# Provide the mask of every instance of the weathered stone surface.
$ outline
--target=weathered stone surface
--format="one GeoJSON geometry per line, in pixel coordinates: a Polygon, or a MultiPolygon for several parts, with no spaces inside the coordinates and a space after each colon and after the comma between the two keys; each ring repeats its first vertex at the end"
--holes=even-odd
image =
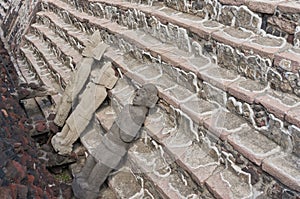
{"type": "Polygon", "coordinates": [[[82,171],[75,178],[72,185],[75,196],[80,197],[96,198],[100,187],[104,182],[112,170],[117,168],[127,153],[130,143],[139,138],[139,131],[144,122],[149,109],[155,105],[158,99],[157,94],[157,90],[155,86],[151,84],[147,84],[137,91],[133,100],[132,105],[127,104],[122,110],[107,133],[103,136],[97,135],[97,131],[93,130],[89,132],[90,136],[88,138],[84,136],[86,146],[91,154],[89,161],[85,165],[82,171]],[[88,140],[89,138],[93,140],[88,140]]]}
{"type": "Polygon", "coordinates": [[[209,117],[213,117],[213,116],[218,108],[218,107],[216,104],[210,103],[200,98],[196,97],[195,97],[185,102],[180,104],[180,108],[193,119],[194,122],[198,124],[202,124],[205,118],[209,117]]]}
{"type": "Polygon", "coordinates": [[[73,79],[70,84],[68,84],[63,95],[57,110],[56,117],[54,120],[55,124],[62,127],[64,124],[66,120],[71,109],[73,100],[76,98],[86,82],[90,73],[93,61],[95,61],[91,58],[85,58],[78,64],[77,69],[73,78],[73,79]]]}
{"type": "Polygon", "coordinates": [[[298,106],[293,108],[290,108],[288,111],[285,116],[285,119],[289,122],[295,125],[299,128],[300,128],[300,114],[299,116],[300,111],[300,107],[298,106]]]}
{"type": "Polygon", "coordinates": [[[144,193],[144,191],[142,187],[140,185],[130,169],[131,168],[125,167],[123,167],[123,168],[113,175],[109,181],[109,185],[114,189],[116,193],[119,198],[126,198],[143,197],[144,193]]]}
{"type": "Polygon", "coordinates": [[[114,70],[111,69],[111,64],[109,63],[102,66],[102,68],[98,69],[97,68],[92,71],[91,77],[92,81],[88,84],[80,97],[81,98],[78,105],[75,108],[67,120],[66,124],[63,128],[62,132],[55,135],[52,139],[52,144],[55,149],[61,154],[71,153],[73,143],[76,141],[88,125],[96,110],[101,104],[107,96],[106,87],[110,88],[116,83],[117,79],[114,75],[114,70]]]}
{"type": "Polygon", "coordinates": [[[287,2],[283,2],[278,5],[278,10],[279,10],[284,13],[299,13],[300,8],[299,3],[300,2],[294,1],[289,1],[287,2]]]}
{"type": "Polygon", "coordinates": [[[292,95],[281,93],[283,92],[277,92],[272,90],[268,90],[267,92],[261,95],[256,97],[255,102],[262,104],[270,113],[274,114],[278,118],[283,120],[285,116],[289,110],[292,110],[299,105],[299,101],[298,98],[292,95]]]}
{"type": "Polygon", "coordinates": [[[214,173],[220,165],[220,155],[216,147],[213,147],[208,139],[203,139],[201,144],[196,142],[196,143],[188,147],[185,151],[179,158],[177,162],[181,167],[186,169],[191,174],[193,178],[199,185],[203,185],[206,180],[212,175],[214,174],[214,173]]]}
{"type": "Polygon", "coordinates": [[[216,87],[226,91],[231,83],[237,80],[239,77],[236,73],[225,69],[220,67],[210,67],[212,68],[204,69],[204,70],[199,72],[200,78],[216,87]]]}
{"type": "Polygon", "coordinates": [[[275,60],[274,62],[275,66],[279,67],[286,71],[291,72],[297,72],[298,69],[299,71],[300,65],[300,60],[299,55],[300,57],[300,51],[295,48],[293,48],[277,54],[275,56],[275,60]]]}
{"type": "Polygon", "coordinates": [[[262,13],[272,14],[274,13],[276,8],[279,3],[283,2],[283,0],[270,0],[272,1],[266,0],[246,0],[246,4],[249,9],[255,12],[262,13]]]}
{"type": "Polygon", "coordinates": [[[251,80],[244,78],[240,78],[240,79],[229,85],[228,92],[239,99],[249,103],[252,104],[254,101],[257,95],[258,95],[264,92],[267,88],[267,86],[263,85],[252,80],[251,80]]]}
{"type": "Polygon", "coordinates": [[[117,116],[115,110],[111,107],[113,106],[108,106],[100,110],[96,113],[97,118],[103,128],[107,131],[109,130],[115,120],[117,116]]]}
{"type": "Polygon", "coordinates": [[[286,42],[281,38],[274,38],[266,36],[256,36],[248,42],[247,42],[243,45],[245,50],[252,50],[256,53],[260,54],[262,56],[271,58],[280,50],[284,50],[286,47],[286,42]]]}
{"type": "MultiPolygon", "coordinates": [[[[155,148],[150,142],[144,143],[142,141],[138,141],[129,151],[129,157],[138,165],[140,165],[141,170],[152,181],[156,183],[157,191],[166,197],[170,197],[175,199],[183,197],[196,197],[201,195],[196,188],[196,185],[187,177],[181,173],[179,173],[177,169],[172,169],[167,161],[168,159],[167,154],[162,152],[163,148],[155,148]]],[[[202,197],[207,198],[207,193],[203,193],[202,197]]]]}
{"type": "Polygon", "coordinates": [[[211,132],[216,136],[223,140],[226,140],[229,134],[240,132],[247,130],[249,126],[246,121],[234,114],[223,109],[219,109],[219,110],[211,115],[213,116],[204,121],[204,126],[211,132]]]}
{"type": "Polygon", "coordinates": [[[206,182],[207,185],[209,189],[213,194],[216,198],[246,198],[250,198],[254,195],[253,190],[251,183],[250,185],[250,174],[242,171],[240,170],[234,170],[234,166],[230,165],[226,168],[210,177],[206,182]]]}
{"type": "Polygon", "coordinates": [[[261,165],[262,161],[266,158],[270,156],[279,152],[280,151],[280,147],[272,141],[267,138],[259,133],[259,132],[252,129],[247,130],[249,131],[244,131],[240,133],[235,133],[228,136],[228,140],[231,145],[239,152],[252,161],[258,165],[261,165]]]}
{"type": "Polygon", "coordinates": [[[229,28],[226,28],[217,32],[215,32],[212,34],[212,38],[221,43],[223,43],[231,46],[237,48],[244,44],[242,43],[246,41],[247,41],[252,37],[255,35],[252,32],[243,30],[244,29],[238,29],[231,27],[227,27],[229,28]]]}
{"type": "Polygon", "coordinates": [[[281,155],[273,156],[264,160],[262,166],[263,170],[264,170],[272,175],[278,179],[284,184],[293,189],[299,192],[300,190],[300,181],[299,162],[299,158],[295,156],[288,154],[279,154],[281,155]]]}
{"type": "Polygon", "coordinates": [[[300,157],[300,128],[297,127],[293,125],[292,125],[288,127],[289,131],[291,134],[293,146],[291,147],[293,147],[293,151],[296,156],[300,157]]]}
{"type": "Polygon", "coordinates": [[[274,26],[276,26],[281,29],[290,34],[294,34],[295,32],[296,24],[291,22],[291,21],[284,19],[273,16],[269,18],[268,18],[267,22],[274,26]]]}
{"type": "Polygon", "coordinates": [[[220,3],[227,5],[236,5],[237,6],[245,4],[245,0],[220,0],[220,3]]]}

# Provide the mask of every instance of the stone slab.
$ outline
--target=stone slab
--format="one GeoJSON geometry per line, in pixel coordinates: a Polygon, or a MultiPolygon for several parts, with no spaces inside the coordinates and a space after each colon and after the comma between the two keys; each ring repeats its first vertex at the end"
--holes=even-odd
{"type": "Polygon", "coordinates": [[[225,91],[227,91],[230,84],[238,80],[240,77],[239,75],[231,71],[224,68],[222,68],[216,65],[213,66],[215,67],[212,67],[199,71],[198,76],[201,79],[225,91]]]}
{"type": "Polygon", "coordinates": [[[262,57],[266,57],[272,59],[273,59],[275,54],[288,48],[289,47],[290,47],[287,43],[283,38],[274,37],[269,35],[270,36],[256,36],[251,39],[243,44],[243,47],[242,47],[244,51],[252,52],[252,53],[260,55],[262,57]]]}
{"type": "Polygon", "coordinates": [[[270,140],[266,137],[255,130],[250,128],[248,131],[244,131],[239,133],[235,133],[228,136],[228,140],[229,142],[235,149],[257,165],[261,165],[262,161],[266,158],[274,154],[279,152],[281,149],[277,144],[270,140]]]}
{"type": "Polygon", "coordinates": [[[218,111],[211,115],[213,116],[209,118],[204,121],[204,127],[206,128],[216,136],[222,140],[226,140],[227,138],[230,134],[245,131],[250,128],[250,127],[247,122],[240,117],[224,109],[219,109],[218,111]]]}
{"type": "Polygon", "coordinates": [[[299,71],[300,67],[300,50],[295,48],[292,48],[277,54],[275,56],[274,62],[275,66],[279,67],[285,70],[286,71],[296,73],[299,71]]]}
{"type": "Polygon", "coordinates": [[[285,116],[285,120],[295,125],[300,128],[300,104],[299,106],[292,108],[291,108],[287,111],[285,116]]]}
{"type": "Polygon", "coordinates": [[[300,105],[300,102],[296,96],[269,89],[264,93],[262,95],[258,95],[255,99],[255,102],[258,103],[262,104],[270,113],[274,114],[278,118],[283,120],[288,111],[294,109],[295,107],[300,105]]]}
{"type": "Polygon", "coordinates": [[[202,124],[206,117],[207,118],[213,117],[213,116],[217,110],[219,108],[217,104],[214,104],[204,100],[195,96],[189,100],[185,102],[180,104],[180,109],[185,112],[188,116],[192,118],[193,121],[197,124],[202,124]]]}
{"type": "Polygon", "coordinates": [[[228,92],[232,95],[239,99],[251,104],[253,103],[257,95],[258,95],[265,92],[267,88],[268,87],[252,80],[242,77],[240,79],[229,85],[228,92]]]}
{"type": "Polygon", "coordinates": [[[290,154],[279,154],[281,155],[273,156],[264,160],[262,166],[263,170],[267,172],[273,176],[278,179],[284,184],[290,188],[300,192],[300,171],[299,169],[300,165],[300,161],[299,157],[294,156],[290,154]]]}
{"type": "Polygon", "coordinates": [[[249,9],[254,11],[255,12],[262,13],[271,14],[275,13],[275,11],[277,7],[278,4],[282,2],[286,2],[283,0],[249,0],[245,0],[245,3],[249,9]]]}
{"type": "Polygon", "coordinates": [[[226,28],[213,33],[212,36],[212,38],[221,43],[232,46],[232,47],[237,48],[241,47],[243,43],[249,40],[254,36],[254,33],[250,32],[251,31],[246,31],[242,29],[237,29],[232,27],[228,27],[226,28]]]}
{"type": "Polygon", "coordinates": [[[206,184],[210,190],[216,198],[228,199],[237,198],[252,198],[253,195],[252,186],[250,183],[249,176],[251,174],[247,174],[243,172],[239,173],[231,168],[229,167],[210,177],[206,182],[206,184]]]}

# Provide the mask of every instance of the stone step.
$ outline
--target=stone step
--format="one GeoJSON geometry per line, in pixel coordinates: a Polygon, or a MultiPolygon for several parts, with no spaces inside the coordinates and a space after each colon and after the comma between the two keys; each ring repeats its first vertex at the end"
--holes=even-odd
{"type": "MultiPolygon", "coordinates": [[[[230,144],[237,143],[234,147],[248,158],[256,163],[256,164],[260,165],[262,160],[267,157],[262,155],[264,155],[264,150],[263,146],[260,146],[260,148],[257,148],[256,143],[253,144],[251,139],[248,143],[247,140],[246,140],[242,147],[238,147],[236,146],[240,146],[239,138],[235,139],[233,138],[230,144]]],[[[139,70],[141,71],[137,71],[135,77],[136,77],[135,81],[139,80],[141,84],[141,81],[147,82],[152,81],[155,76],[149,78],[144,76],[142,72],[146,72],[143,70],[139,70]]],[[[183,93],[183,91],[179,92],[181,88],[180,85],[178,89],[177,87],[173,90],[176,90],[168,93],[176,93],[175,99],[178,97],[177,103],[178,102],[183,102],[186,97],[185,95],[176,95],[179,93],[183,93]]],[[[121,32],[122,34],[122,28],[121,31],[117,31],[117,27],[114,23],[113,26],[110,24],[106,24],[105,29],[109,29],[110,27],[107,26],[111,26],[111,32],[121,32]]],[[[168,94],[167,96],[166,94],[164,98],[162,93],[161,97],[165,99],[167,101],[172,104],[172,103],[176,105],[176,100],[175,101],[173,96],[173,100],[172,101],[172,97],[167,98],[168,94]]],[[[241,95],[243,100],[244,99],[251,102],[254,98],[251,92],[248,92],[248,94],[251,93],[250,98],[247,94],[246,97],[242,95],[241,95]]],[[[247,85],[245,82],[246,80],[243,81],[243,79],[239,79],[238,85],[247,85]]],[[[197,104],[197,103],[201,102],[201,100],[196,98],[195,100],[191,100],[192,102],[197,104]]],[[[270,144],[271,148],[276,149],[277,145],[270,144]]],[[[124,66],[126,67],[123,67],[123,73],[125,69],[130,68],[131,67],[124,66]]],[[[277,150],[271,150],[273,154],[274,153],[278,151],[277,150]]],[[[130,31],[126,31],[126,35],[128,38],[128,32],[130,31]]],[[[133,36],[131,36],[130,40],[134,40],[133,36]]],[[[242,90],[244,89],[237,89],[242,91],[239,92],[246,92],[242,90]]],[[[129,75],[133,75],[127,72],[125,74],[129,75]]],[[[142,44],[143,41],[138,42],[142,44]]],[[[100,23],[98,22],[94,22],[98,24],[100,23]]],[[[191,111],[194,108],[190,108],[191,111]]],[[[257,134],[261,136],[263,135],[259,134],[257,134]]],[[[146,68],[145,71],[148,67],[144,67],[146,68]]],[[[83,16],[81,13],[81,17],[83,16]]],[[[160,54],[162,53],[158,53],[156,54],[160,54]]],[[[188,91],[186,90],[188,89],[184,90],[184,91],[188,91]]],[[[246,134],[246,132],[242,134],[246,134]]],[[[266,155],[270,155],[272,154],[268,154],[266,155]]],[[[74,12],[76,11],[71,11],[74,12]]],[[[188,95],[190,94],[189,92],[188,95]]]]}
{"type": "MultiPolygon", "coordinates": [[[[265,31],[276,36],[285,38],[288,42],[293,43],[293,38],[299,39],[296,26],[299,25],[299,14],[300,7],[298,1],[290,1],[288,2],[280,0],[267,1],[265,0],[241,0],[237,1],[227,0],[221,0],[216,2],[194,3],[190,3],[184,2],[180,4],[177,2],[167,2],[164,4],[170,8],[195,15],[215,20],[221,23],[235,27],[241,27],[255,31],[265,31]],[[236,14],[228,14],[228,12],[234,13],[236,14]]],[[[294,40],[294,44],[298,43],[294,40]]]]}
{"type": "MultiPolygon", "coordinates": [[[[226,91],[229,90],[229,94],[235,96],[248,103],[260,103],[261,100],[253,100],[257,98],[276,98],[272,101],[278,101],[276,105],[273,106],[273,103],[268,103],[267,110],[281,119],[284,119],[287,110],[297,107],[299,99],[292,95],[288,95],[283,98],[284,94],[278,91],[274,91],[268,87],[261,85],[254,81],[240,77],[238,78],[234,72],[226,70],[213,64],[202,57],[197,57],[194,59],[178,57],[178,53],[187,54],[167,44],[161,44],[161,42],[154,38],[148,36],[147,39],[151,38],[151,43],[145,41],[147,37],[138,37],[139,34],[143,36],[143,33],[131,30],[125,30],[120,26],[108,23],[108,21],[104,19],[97,19],[96,17],[86,16],[81,13],[79,17],[86,17],[86,20],[90,19],[91,24],[96,23],[95,27],[98,27],[101,23],[104,30],[111,30],[112,33],[117,33],[118,37],[125,38],[132,43],[151,52],[153,55],[161,55],[162,59],[175,66],[181,67],[184,71],[193,71],[201,79],[210,83],[217,87],[226,91]],[[195,65],[191,64],[191,60],[198,64],[202,62],[202,66],[195,67],[195,65]],[[252,88],[246,88],[247,85],[252,85],[252,88]],[[289,104],[285,101],[290,101],[293,102],[289,104]],[[233,88],[229,89],[232,83],[233,88]],[[278,102],[282,105],[278,107],[278,102]],[[119,31],[115,28],[119,27],[119,31]],[[166,49],[171,50],[166,52],[166,49]]],[[[72,10],[73,15],[76,11],[72,10]]],[[[73,17],[77,17],[75,14],[73,17]]]]}
{"type": "Polygon", "coordinates": [[[89,41],[88,37],[82,37],[82,34],[80,34],[81,30],[79,30],[75,27],[72,25],[66,23],[58,16],[54,13],[50,12],[41,11],[37,13],[37,21],[48,26],[48,28],[52,24],[56,26],[55,31],[58,35],[60,35],[63,39],[67,41],[71,44],[80,52],[82,52],[83,48],[89,43],[89,41]],[[68,35],[71,37],[66,37],[66,35],[68,35]],[[45,20],[45,16],[46,18],[48,20],[45,20]]]}
{"type": "MultiPolygon", "coordinates": [[[[260,189],[257,187],[252,187],[248,180],[252,181],[249,174],[238,169],[227,154],[226,158],[231,167],[227,170],[218,170],[221,164],[218,160],[221,152],[213,144],[208,138],[200,134],[201,144],[195,144],[196,130],[193,130],[190,124],[185,125],[186,131],[175,130],[181,127],[179,123],[176,127],[168,126],[172,123],[170,120],[170,114],[165,113],[159,109],[151,112],[146,121],[145,126],[147,133],[165,149],[168,154],[175,158],[176,162],[180,167],[185,169],[199,185],[205,183],[217,198],[226,198],[225,195],[238,198],[249,196],[254,197],[255,193],[254,189],[260,189]],[[201,158],[195,158],[201,154],[210,154],[210,156],[205,156],[201,158]],[[232,188],[239,186],[240,192],[232,188]],[[184,132],[189,132],[189,134],[184,136],[184,132]],[[215,185],[217,180],[219,186],[215,185]]],[[[237,120],[228,114],[218,113],[214,115],[217,119],[214,126],[208,127],[209,130],[214,130],[220,133],[231,134],[228,139],[233,146],[237,144],[240,147],[244,147],[251,151],[246,152],[238,149],[242,154],[253,153],[252,155],[244,155],[251,160],[259,164],[269,162],[272,157],[277,157],[279,149],[275,144],[270,142],[263,144],[266,138],[253,131],[244,124],[238,122],[234,125],[227,125],[233,120],[237,120]],[[276,154],[271,157],[270,154],[276,154]]],[[[289,168],[285,170],[281,164],[277,165],[273,163],[266,171],[282,181],[285,185],[297,191],[299,190],[295,187],[298,183],[297,177],[290,176],[298,176],[297,164],[293,164],[298,157],[290,155],[291,159],[284,159],[288,162],[289,168]],[[280,169],[280,173],[273,172],[280,169]],[[288,181],[283,179],[289,179],[288,181]]],[[[130,101],[131,97],[134,92],[134,88],[126,83],[127,81],[120,80],[112,92],[112,107],[123,106],[130,101]]],[[[111,108],[105,108],[102,112],[97,114],[98,119],[102,125],[111,125],[115,117],[111,108]]]]}
{"type": "Polygon", "coordinates": [[[36,73],[35,73],[41,81],[47,88],[50,92],[54,93],[57,92],[61,92],[61,89],[59,85],[54,78],[53,78],[51,73],[44,62],[40,59],[39,59],[35,56],[33,51],[27,48],[25,48],[21,47],[20,49],[26,58],[28,64],[34,69],[36,73]]]}
{"type": "Polygon", "coordinates": [[[36,71],[30,68],[23,56],[20,56],[20,57],[17,61],[20,71],[21,75],[24,77],[24,81],[28,84],[42,85],[42,83],[38,76],[37,75],[36,71]]]}
{"type": "Polygon", "coordinates": [[[299,88],[293,84],[290,79],[292,74],[299,78],[297,71],[299,68],[299,58],[300,52],[295,48],[291,48],[284,39],[275,37],[271,35],[261,34],[256,34],[252,32],[237,28],[224,26],[215,21],[202,18],[179,12],[173,12],[171,8],[167,8],[163,5],[151,7],[127,3],[121,0],[112,2],[105,0],[95,0],[94,3],[85,6],[91,9],[85,12],[88,12],[98,16],[97,5],[102,5],[103,10],[107,10],[100,16],[113,20],[118,17],[118,23],[131,28],[130,24],[137,24],[142,30],[163,41],[169,43],[177,43],[179,48],[190,43],[190,45],[199,40],[202,47],[202,52],[206,53],[207,46],[216,46],[211,51],[216,53],[209,53],[217,57],[217,61],[220,66],[237,71],[242,75],[255,80],[265,83],[270,82],[273,87],[284,92],[293,93],[300,97],[299,88]],[[189,40],[176,37],[176,31],[180,30],[185,32],[190,36],[189,40]],[[155,26],[157,30],[153,30],[147,23],[146,18],[150,18],[155,21],[155,26]],[[138,16],[129,18],[135,12],[134,10],[138,11],[138,16]],[[127,13],[120,17],[114,13],[127,13]],[[279,83],[277,77],[284,81],[279,83]],[[131,20],[128,24],[126,21],[131,20]],[[240,64],[242,61],[243,65],[240,64]],[[272,64],[274,61],[275,65],[272,64]]]}
{"type": "MultiPolygon", "coordinates": [[[[41,35],[52,41],[50,45],[55,45],[56,51],[59,49],[62,52],[60,53],[66,56],[63,58],[60,59],[62,60],[66,60],[71,59],[72,64],[76,65],[81,59],[81,54],[75,50],[74,49],[72,46],[60,37],[53,31],[48,27],[44,25],[40,24],[32,24],[31,27],[35,30],[41,35]]],[[[55,52],[54,48],[53,51],[55,52]]]]}
{"type": "MultiPolygon", "coordinates": [[[[190,177],[186,176],[173,166],[170,166],[172,162],[168,162],[169,158],[164,148],[154,141],[154,139],[151,143],[151,138],[146,135],[144,142],[141,138],[133,144],[129,151],[128,159],[131,163],[130,167],[136,175],[141,176],[140,179],[144,182],[148,180],[154,184],[154,190],[158,191],[162,198],[180,198],[185,197],[198,198],[200,195],[203,198],[213,198],[205,189],[200,192],[197,190],[196,186],[192,181],[190,177]]],[[[97,113],[98,118],[105,118],[109,115],[109,118],[116,114],[111,106],[108,106],[97,113]]],[[[127,187],[126,192],[131,192],[131,195],[136,194],[149,194],[153,196],[157,196],[156,193],[153,193],[153,186],[152,189],[141,190],[139,189],[132,192],[127,187]]],[[[100,121],[104,129],[110,129],[111,122],[108,120],[104,121],[100,119],[100,121]]],[[[128,91],[125,88],[122,92],[123,93],[128,91]]],[[[122,184],[124,180],[117,180],[122,184]]],[[[123,190],[117,192],[125,192],[123,188],[123,190]]],[[[124,198],[130,198],[123,195],[124,198]]],[[[116,183],[110,182],[111,185],[116,183]]],[[[112,91],[117,93],[119,91],[112,91]]],[[[142,198],[146,196],[145,195],[142,196],[142,198]]],[[[128,173],[125,174],[129,175],[128,173]]]]}
{"type": "MultiPolygon", "coordinates": [[[[157,107],[157,108],[151,111],[145,123],[146,132],[159,143],[159,145],[164,152],[171,155],[174,162],[189,173],[191,177],[199,186],[203,186],[207,180],[208,185],[214,187],[214,184],[209,182],[208,178],[220,172],[228,173],[232,176],[229,180],[228,183],[234,184],[244,182],[239,188],[242,192],[240,196],[247,196],[253,194],[252,187],[248,181],[250,177],[248,173],[242,173],[246,176],[243,177],[234,170],[226,171],[221,163],[221,155],[219,151],[209,139],[204,136],[200,138],[200,142],[196,140],[195,129],[190,129],[193,124],[183,124],[190,121],[181,121],[187,118],[178,119],[179,123],[175,127],[171,126],[170,115],[166,113],[157,107]]],[[[149,178],[160,186],[159,190],[164,190],[166,194],[170,194],[169,191],[170,186],[164,185],[173,180],[167,178],[164,180],[158,180],[151,166],[143,166],[146,165],[150,165],[145,162],[152,162],[149,158],[149,153],[143,146],[143,142],[141,141],[133,146],[130,150],[130,157],[135,154],[138,154],[136,165],[141,168],[143,172],[147,173],[148,177],[149,178]]],[[[131,95],[134,91],[134,88],[126,83],[126,81],[121,80],[112,91],[112,101],[117,100],[120,105],[126,104],[131,95]]],[[[102,125],[109,125],[113,119],[111,107],[110,109],[107,108],[97,114],[98,118],[102,125]],[[102,118],[107,118],[107,120],[103,122],[102,118]]],[[[215,196],[224,194],[221,189],[213,192],[215,196]]],[[[235,190],[229,188],[229,193],[238,194],[235,190]]],[[[205,199],[205,192],[200,195],[205,199]]],[[[115,102],[112,102],[112,106],[114,107],[115,102]]],[[[176,197],[175,195],[170,198],[176,197]]]]}
{"type": "Polygon", "coordinates": [[[35,35],[29,35],[27,34],[25,38],[31,44],[40,52],[47,65],[49,70],[56,78],[59,85],[63,88],[66,86],[71,76],[72,70],[58,60],[55,54],[51,51],[46,43],[39,37],[35,35]]]}

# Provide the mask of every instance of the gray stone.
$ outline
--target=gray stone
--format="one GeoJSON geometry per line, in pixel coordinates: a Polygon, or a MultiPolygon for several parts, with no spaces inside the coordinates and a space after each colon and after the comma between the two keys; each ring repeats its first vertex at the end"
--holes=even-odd
{"type": "Polygon", "coordinates": [[[114,71],[111,67],[111,63],[107,63],[100,68],[97,68],[92,72],[91,77],[92,81],[88,83],[84,91],[80,97],[79,103],[75,107],[72,113],[67,120],[62,130],[62,132],[58,133],[52,138],[51,142],[55,150],[59,152],[59,154],[67,154],[71,152],[73,144],[79,137],[83,132],[89,124],[97,109],[102,103],[105,99],[107,95],[106,88],[111,88],[116,83],[117,79],[114,75],[114,71]]]}
{"type": "Polygon", "coordinates": [[[57,113],[55,118],[54,121],[55,124],[62,127],[64,124],[66,120],[71,109],[73,100],[77,97],[79,93],[82,89],[86,82],[89,76],[92,66],[94,60],[91,58],[83,58],[77,66],[77,70],[75,71],[71,81],[67,86],[64,93],[62,97],[62,99],[58,107],[57,113]]]}
{"type": "Polygon", "coordinates": [[[118,168],[126,156],[130,144],[139,137],[139,132],[145,120],[148,113],[148,109],[154,106],[158,99],[158,90],[153,84],[147,84],[137,91],[133,100],[132,105],[126,104],[108,132],[104,136],[100,143],[96,147],[94,157],[89,158],[86,164],[80,173],[76,175],[72,185],[76,197],[87,198],[96,198],[98,192],[100,187],[106,179],[111,171],[118,168]],[[81,190],[80,191],[74,190],[75,189],[81,190]]]}

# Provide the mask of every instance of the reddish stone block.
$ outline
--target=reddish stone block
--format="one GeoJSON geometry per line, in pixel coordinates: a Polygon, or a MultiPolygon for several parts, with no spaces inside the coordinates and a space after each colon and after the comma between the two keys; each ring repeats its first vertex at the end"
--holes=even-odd
{"type": "Polygon", "coordinates": [[[299,169],[297,165],[299,164],[299,157],[294,156],[290,154],[280,154],[282,155],[274,156],[264,160],[262,166],[263,170],[267,172],[273,176],[284,184],[290,188],[300,192],[300,173],[299,169]]]}
{"type": "Polygon", "coordinates": [[[275,92],[272,90],[268,90],[267,92],[261,95],[259,95],[255,98],[255,102],[260,104],[264,106],[267,110],[268,112],[273,114],[278,118],[282,120],[283,120],[287,111],[293,109],[293,107],[297,106],[298,104],[297,99],[291,95],[283,93],[280,94],[280,92],[275,92]]]}
{"type": "Polygon", "coordinates": [[[220,0],[220,3],[227,5],[233,5],[237,6],[244,5],[246,1],[247,0],[220,0]]]}
{"type": "Polygon", "coordinates": [[[296,106],[298,107],[291,108],[288,110],[285,116],[285,120],[295,125],[300,128],[300,106],[296,106]]]}
{"type": "Polygon", "coordinates": [[[230,134],[239,132],[246,131],[250,128],[247,122],[240,117],[230,112],[221,109],[216,112],[212,114],[212,116],[204,121],[204,127],[209,130],[209,132],[213,133],[214,135],[223,140],[226,140],[227,138],[230,134]]]}
{"type": "Polygon", "coordinates": [[[36,131],[39,132],[45,132],[47,129],[47,125],[45,121],[38,121],[40,122],[36,122],[35,127],[36,131]]]}
{"type": "Polygon", "coordinates": [[[251,184],[249,182],[250,175],[249,173],[237,171],[233,168],[229,164],[228,167],[220,171],[209,178],[206,182],[206,184],[208,188],[213,194],[216,198],[224,199],[241,198],[250,198],[253,196],[253,192],[251,184]]]}
{"type": "Polygon", "coordinates": [[[224,68],[219,67],[216,65],[215,65],[211,67],[207,68],[200,71],[199,72],[198,74],[199,78],[213,85],[222,90],[227,91],[230,84],[236,81],[240,78],[240,76],[233,72],[224,68]]]}
{"type": "Polygon", "coordinates": [[[283,13],[296,13],[296,14],[300,13],[300,3],[297,1],[288,1],[286,2],[287,1],[280,3],[277,8],[279,8],[277,9],[283,13]]]}
{"type": "Polygon", "coordinates": [[[222,177],[219,172],[218,174],[214,175],[207,180],[206,183],[207,186],[210,191],[216,198],[223,199],[229,199],[233,198],[232,194],[230,190],[230,185],[223,181],[222,177]]]}
{"type": "Polygon", "coordinates": [[[264,36],[255,36],[248,41],[244,43],[243,43],[242,47],[243,51],[249,52],[253,54],[257,54],[261,56],[262,57],[266,57],[272,59],[273,59],[274,55],[280,51],[281,51],[285,50],[288,46],[282,38],[276,38],[264,36]]]}
{"type": "Polygon", "coordinates": [[[233,83],[229,85],[228,90],[229,93],[235,97],[248,103],[251,104],[253,103],[256,97],[257,96],[262,93],[266,91],[267,86],[261,84],[252,80],[248,79],[247,79],[243,77],[233,83]]]}
{"type": "Polygon", "coordinates": [[[284,2],[284,0],[274,0],[270,1],[266,0],[245,0],[245,3],[249,9],[255,12],[259,13],[263,13],[272,14],[274,13],[276,8],[279,3],[284,2]]]}
{"type": "Polygon", "coordinates": [[[228,140],[229,142],[234,148],[236,150],[242,154],[257,165],[261,165],[262,161],[266,158],[280,151],[280,146],[279,146],[275,143],[257,131],[252,129],[248,129],[247,131],[243,131],[239,133],[235,133],[228,136],[228,140]]]}
{"type": "Polygon", "coordinates": [[[293,72],[296,73],[299,71],[300,67],[300,50],[294,49],[290,49],[283,52],[279,53],[275,55],[274,64],[274,65],[283,69],[289,72],[293,72]]]}
{"type": "Polygon", "coordinates": [[[208,20],[206,21],[202,21],[201,23],[197,24],[191,24],[191,25],[188,29],[193,33],[194,33],[201,38],[208,41],[211,37],[212,34],[217,31],[223,28],[224,26],[224,25],[215,21],[208,20]]]}
{"type": "Polygon", "coordinates": [[[238,29],[231,27],[229,27],[222,30],[217,31],[212,34],[212,38],[221,43],[231,46],[235,48],[239,48],[243,43],[247,41],[252,37],[255,35],[251,32],[247,32],[240,29],[238,29]]]}
{"type": "Polygon", "coordinates": [[[180,107],[180,103],[175,99],[177,98],[171,97],[169,93],[164,91],[163,89],[158,88],[159,92],[159,98],[163,99],[165,101],[170,105],[175,106],[173,107],[178,108],[180,107]]]}

